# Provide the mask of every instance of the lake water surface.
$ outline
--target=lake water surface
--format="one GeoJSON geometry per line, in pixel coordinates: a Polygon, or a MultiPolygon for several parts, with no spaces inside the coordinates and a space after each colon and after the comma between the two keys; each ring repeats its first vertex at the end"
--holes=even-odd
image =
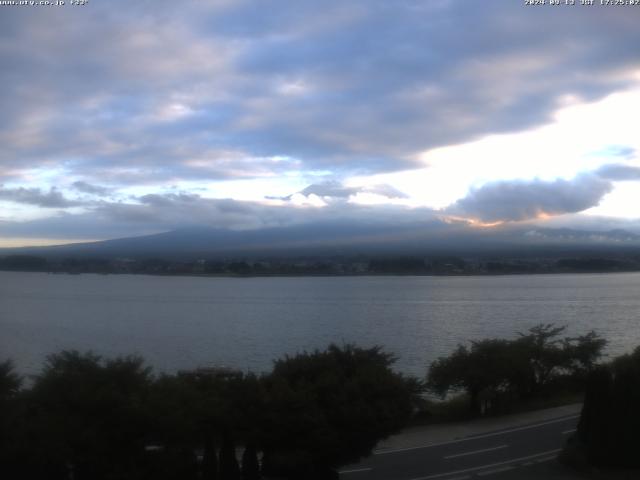
{"type": "Polygon", "coordinates": [[[11,357],[21,373],[37,373],[46,355],[65,349],[91,350],[107,356],[141,354],[158,371],[173,371],[201,366],[221,365],[259,372],[269,370],[273,359],[305,349],[324,348],[330,343],[354,342],[361,346],[380,345],[397,356],[396,370],[423,377],[430,361],[449,352],[460,342],[488,337],[511,337],[540,322],[568,325],[568,334],[581,334],[593,329],[609,340],[609,354],[626,353],[640,343],[640,274],[564,275],[536,275],[479,277],[320,277],[217,278],[116,275],[64,275],[0,272],[0,360],[11,357]]]}

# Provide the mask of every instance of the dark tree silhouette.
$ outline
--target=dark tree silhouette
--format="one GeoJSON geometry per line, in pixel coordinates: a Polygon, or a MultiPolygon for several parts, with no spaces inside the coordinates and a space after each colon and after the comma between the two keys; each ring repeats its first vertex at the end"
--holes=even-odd
{"type": "Polygon", "coordinates": [[[461,345],[448,357],[442,357],[432,363],[428,376],[428,386],[434,392],[442,396],[452,389],[462,389],[468,393],[470,400],[470,410],[472,414],[481,414],[481,395],[493,393],[509,388],[508,381],[512,374],[512,351],[510,343],[504,340],[490,339],[471,343],[471,349],[461,345]]]}
{"type": "Polygon", "coordinates": [[[584,403],[579,423],[577,429],[577,434],[580,439],[587,447],[587,456],[591,462],[597,465],[606,463],[606,459],[611,455],[609,450],[611,446],[612,428],[609,416],[612,408],[611,389],[613,378],[609,367],[603,367],[592,371],[588,377],[584,403]]]}
{"type": "Polygon", "coordinates": [[[62,468],[72,469],[76,480],[109,478],[131,470],[133,465],[139,463],[144,451],[145,435],[148,429],[148,420],[142,407],[150,380],[150,371],[137,356],[105,361],[90,353],[83,354],[73,351],[65,351],[49,357],[41,374],[36,377],[30,396],[32,421],[39,440],[36,449],[46,453],[45,458],[62,468]]]}
{"type": "Polygon", "coordinates": [[[13,363],[10,359],[0,363],[0,401],[7,399],[15,395],[18,391],[22,383],[22,378],[15,372],[13,363]]]}
{"type": "Polygon", "coordinates": [[[242,457],[241,467],[242,473],[242,480],[259,480],[261,477],[260,472],[260,468],[257,456],[257,449],[254,443],[248,443],[245,447],[242,457]]]}
{"type": "Polygon", "coordinates": [[[592,330],[585,335],[572,338],[567,338],[563,340],[563,348],[566,358],[566,365],[572,373],[582,379],[586,378],[587,374],[592,371],[601,357],[607,341],[599,336],[596,332],[592,330]]]}
{"type": "Polygon", "coordinates": [[[418,385],[391,370],[394,358],[377,347],[364,349],[349,345],[342,347],[331,345],[327,350],[301,354],[276,361],[271,375],[265,379],[268,398],[267,416],[264,429],[263,448],[263,472],[288,478],[331,478],[338,466],[353,462],[369,454],[378,441],[403,427],[410,417],[418,385]]]}
{"type": "Polygon", "coordinates": [[[578,428],[578,439],[590,463],[597,466],[626,467],[640,467],[640,444],[638,437],[640,429],[640,350],[638,346],[632,354],[624,355],[617,358],[609,365],[595,370],[589,375],[586,396],[578,428]]]}
{"type": "Polygon", "coordinates": [[[205,435],[203,448],[202,471],[202,476],[204,480],[218,480],[218,460],[215,440],[212,434],[205,435]]]}
{"type": "Polygon", "coordinates": [[[568,365],[569,359],[566,352],[560,346],[562,341],[558,336],[565,331],[566,327],[557,327],[553,324],[539,324],[529,329],[528,333],[519,333],[519,339],[513,342],[518,352],[526,362],[520,362],[520,366],[526,363],[528,370],[524,376],[526,380],[521,386],[521,393],[525,396],[532,396],[538,393],[549,381],[558,370],[568,365]]]}
{"type": "Polygon", "coordinates": [[[14,370],[13,363],[9,360],[0,363],[0,477],[6,476],[9,477],[12,473],[16,473],[20,463],[17,459],[16,445],[18,441],[18,435],[24,426],[20,424],[18,417],[20,412],[20,406],[16,398],[23,380],[14,370]]]}
{"type": "Polygon", "coordinates": [[[240,480],[240,468],[236,456],[235,443],[231,434],[225,431],[220,452],[220,480],[240,480]]]}
{"type": "Polygon", "coordinates": [[[450,356],[439,358],[431,364],[427,377],[427,386],[433,392],[443,397],[451,391],[464,391],[469,395],[470,410],[474,415],[482,412],[483,399],[501,398],[510,400],[516,398],[530,398],[541,394],[559,379],[563,379],[566,385],[583,383],[588,373],[595,367],[607,342],[592,331],[583,336],[559,338],[567,327],[556,327],[552,324],[541,324],[531,328],[527,333],[520,333],[515,340],[491,339],[471,342],[470,348],[460,344],[450,356]]]}

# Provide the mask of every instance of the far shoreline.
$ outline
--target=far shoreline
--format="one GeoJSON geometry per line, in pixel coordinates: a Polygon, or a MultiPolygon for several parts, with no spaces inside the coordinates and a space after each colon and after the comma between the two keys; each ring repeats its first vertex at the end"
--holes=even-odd
{"type": "Polygon", "coordinates": [[[370,272],[360,273],[269,273],[261,274],[257,273],[247,274],[225,273],[213,273],[209,274],[199,273],[164,273],[142,272],[110,272],[88,271],[79,272],[69,271],[34,270],[18,270],[0,269],[0,272],[17,273],[44,273],[52,275],[89,275],[114,276],[127,275],[138,276],[171,277],[212,278],[233,278],[238,279],[261,278],[320,278],[371,277],[433,277],[437,278],[450,277],[464,278],[489,277],[509,277],[565,275],[596,275],[629,274],[640,273],[640,270],[608,271],[555,271],[488,273],[484,272],[472,273],[377,273],[370,272]]]}

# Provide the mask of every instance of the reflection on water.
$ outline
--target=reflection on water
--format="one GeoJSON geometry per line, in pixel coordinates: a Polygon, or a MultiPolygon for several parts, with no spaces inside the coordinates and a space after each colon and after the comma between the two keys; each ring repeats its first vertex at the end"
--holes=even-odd
{"type": "Polygon", "coordinates": [[[219,278],[77,275],[0,272],[0,359],[11,357],[22,372],[36,372],[47,354],[64,349],[92,350],[103,355],[142,354],[156,369],[169,371],[206,365],[223,365],[256,371],[269,370],[272,359],[304,349],[323,348],[331,342],[355,342],[362,346],[381,345],[398,356],[397,370],[423,376],[429,361],[446,354],[459,342],[492,336],[510,337],[542,321],[568,326],[568,334],[581,334],[593,328],[610,341],[608,351],[613,354],[624,353],[640,343],[640,274],[506,276],[500,277],[391,277],[219,278]]]}

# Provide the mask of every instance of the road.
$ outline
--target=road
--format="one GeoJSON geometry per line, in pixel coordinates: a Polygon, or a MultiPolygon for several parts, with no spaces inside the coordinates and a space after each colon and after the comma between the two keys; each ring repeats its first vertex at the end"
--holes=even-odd
{"type": "Polygon", "coordinates": [[[464,480],[476,478],[491,478],[495,476],[496,480],[519,479],[528,474],[523,469],[534,469],[541,464],[555,460],[569,435],[575,431],[579,415],[568,415],[531,424],[491,432],[444,442],[376,452],[359,464],[346,467],[339,472],[341,480],[464,480]]]}

